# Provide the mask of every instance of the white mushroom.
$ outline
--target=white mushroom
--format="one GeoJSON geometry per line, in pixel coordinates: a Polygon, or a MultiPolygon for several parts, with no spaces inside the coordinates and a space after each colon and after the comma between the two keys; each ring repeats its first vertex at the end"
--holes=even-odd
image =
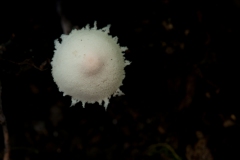
{"type": "Polygon", "coordinates": [[[122,52],[126,51],[128,47],[121,47],[117,42],[118,38],[108,35],[110,26],[110,25],[98,30],[95,22],[93,28],[89,28],[89,25],[79,31],[75,29],[68,35],[62,35],[61,37],[62,43],[55,39],[55,49],[53,58],[51,63],[52,67],[52,73],[54,80],[59,88],[59,91],[63,92],[64,96],[68,95],[72,97],[72,105],[74,105],[78,102],[81,101],[84,108],[85,103],[93,103],[97,102],[101,105],[104,100],[104,107],[107,108],[111,95],[124,95],[119,88],[122,84],[122,82],[125,77],[124,67],[131,63],[125,59],[122,52]]]}

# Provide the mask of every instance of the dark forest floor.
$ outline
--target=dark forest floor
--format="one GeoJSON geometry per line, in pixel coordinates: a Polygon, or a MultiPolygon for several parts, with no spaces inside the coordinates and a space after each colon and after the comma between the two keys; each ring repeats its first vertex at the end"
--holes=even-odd
{"type": "MultiPolygon", "coordinates": [[[[151,0],[144,2],[135,2],[131,4],[125,1],[108,3],[111,7],[107,6],[106,2],[64,1],[43,1],[27,3],[23,1],[9,1],[1,3],[0,20],[0,76],[2,83],[2,96],[3,110],[7,119],[10,137],[11,151],[11,160],[38,160],[42,159],[61,160],[91,159],[122,160],[150,160],[154,159],[171,160],[218,160],[237,159],[240,141],[239,110],[239,82],[238,73],[239,63],[237,57],[239,53],[239,32],[240,0],[222,1],[177,1],[165,0],[159,1],[151,0]],[[53,55],[54,45],[53,41],[62,35],[61,17],[57,14],[58,4],[62,5],[62,13],[66,21],[71,22],[70,27],[81,28],[88,24],[93,27],[93,23],[96,19],[99,29],[111,23],[110,34],[114,36],[118,36],[121,46],[129,46],[125,57],[133,63],[126,68],[126,77],[121,88],[125,96],[111,98],[107,111],[97,104],[86,104],[86,108],[82,108],[81,103],[69,108],[71,101],[70,97],[63,97],[52,78],[50,61],[53,55]],[[96,10],[91,6],[96,5],[96,10]]],[[[3,139],[0,137],[0,157],[2,157],[4,146],[3,139]]]]}

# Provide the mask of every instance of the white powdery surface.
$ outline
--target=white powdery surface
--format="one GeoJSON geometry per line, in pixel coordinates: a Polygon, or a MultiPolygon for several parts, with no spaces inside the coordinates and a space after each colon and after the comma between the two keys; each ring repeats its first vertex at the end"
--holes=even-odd
{"type": "Polygon", "coordinates": [[[58,86],[60,91],[65,95],[68,95],[72,97],[72,105],[74,105],[81,100],[84,108],[85,103],[93,103],[97,102],[101,105],[104,100],[104,107],[107,108],[111,95],[124,95],[119,88],[122,84],[122,82],[125,77],[124,67],[131,63],[125,59],[122,52],[126,51],[128,47],[121,47],[117,42],[118,38],[108,35],[110,26],[109,25],[101,29],[97,29],[95,21],[93,28],[89,28],[89,25],[80,30],[74,30],[68,35],[62,35],[61,37],[62,41],[55,40],[55,52],[51,63],[52,65],[52,73],[54,80],[58,86]]]}

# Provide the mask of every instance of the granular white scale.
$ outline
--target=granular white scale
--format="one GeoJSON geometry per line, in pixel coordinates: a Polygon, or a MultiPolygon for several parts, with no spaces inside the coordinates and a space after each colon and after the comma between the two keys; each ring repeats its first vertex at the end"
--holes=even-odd
{"type": "Polygon", "coordinates": [[[59,91],[63,92],[64,96],[68,95],[72,97],[72,105],[74,105],[78,102],[81,101],[84,108],[85,103],[93,103],[97,102],[101,105],[104,100],[104,107],[107,108],[111,95],[115,96],[118,95],[123,95],[122,91],[118,88],[122,85],[122,82],[125,77],[125,73],[124,68],[131,63],[125,59],[123,52],[127,50],[127,47],[122,47],[117,43],[118,39],[117,37],[113,37],[107,33],[109,33],[110,24],[102,29],[97,29],[96,21],[93,28],[89,28],[89,25],[79,31],[75,29],[68,35],[61,35],[61,43],[57,40],[55,40],[55,49],[53,58],[51,63],[52,67],[52,73],[54,80],[59,88],[59,91]]]}

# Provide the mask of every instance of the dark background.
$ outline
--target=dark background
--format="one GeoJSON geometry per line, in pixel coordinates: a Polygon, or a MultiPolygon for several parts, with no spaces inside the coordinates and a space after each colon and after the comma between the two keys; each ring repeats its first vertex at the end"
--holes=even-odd
{"type": "MultiPolygon", "coordinates": [[[[87,2],[70,0],[54,1],[9,1],[0,1],[0,44],[7,49],[0,53],[0,75],[3,90],[2,94],[3,108],[9,128],[12,160],[38,160],[42,159],[63,160],[88,159],[125,160],[146,160],[153,159],[174,160],[185,159],[190,160],[237,159],[240,139],[239,116],[239,66],[239,56],[240,0],[227,0],[223,1],[211,0],[182,1],[174,0],[122,1],[91,1],[87,2]],[[110,34],[118,37],[121,46],[128,46],[129,50],[124,55],[133,63],[126,68],[126,77],[121,88],[125,96],[111,98],[107,111],[97,104],[86,104],[86,108],[82,109],[81,102],[70,108],[71,98],[62,96],[52,78],[50,61],[53,55],[54,46],[53,41],[63,34],[61,23],[63,17],[71,23],[73,27],[83,28],[87,24],[93,25],[95,20],[99,29],[111,23],[110,34]],[[61,7],[61,15],[56,11],[61,7]]],[[[3,138],[0,138],[0,155],[3,156],[3,138]]]]}

